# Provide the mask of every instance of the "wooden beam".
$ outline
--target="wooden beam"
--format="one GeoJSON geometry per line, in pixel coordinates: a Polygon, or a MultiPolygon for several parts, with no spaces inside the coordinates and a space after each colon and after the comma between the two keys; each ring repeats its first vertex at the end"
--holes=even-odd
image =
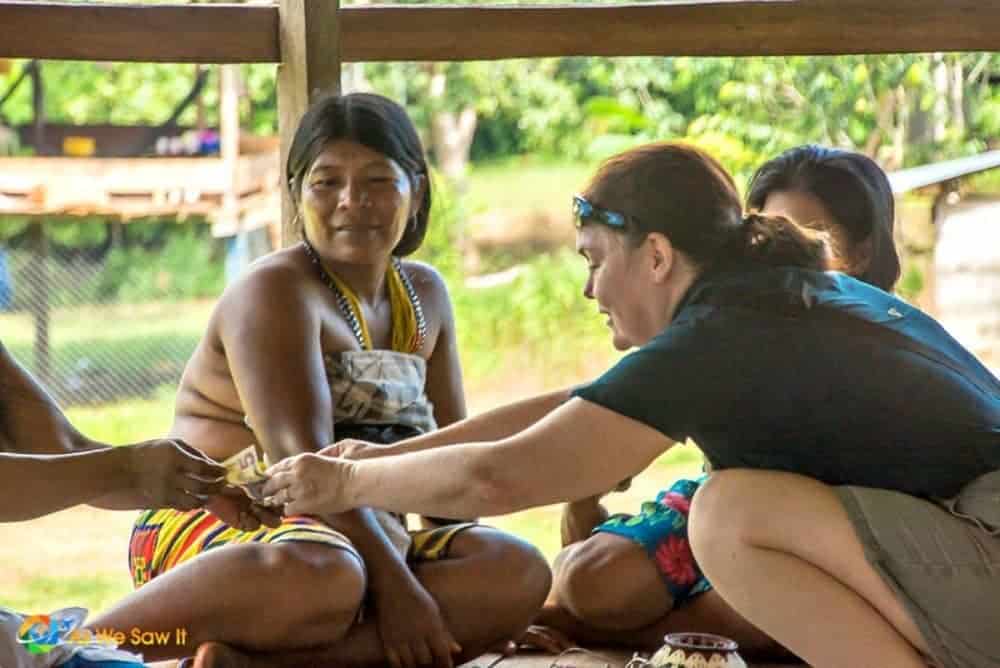
{"type": "Polygon", "coordinates": [[[342,12],[343,51],[344,61],[444,60],[448,61],[560,56],[674,56],[823,55],[830,54],[1000,50],[1000,3],[975,0],[712,0],[641,5],[476,7],[446,7],[442,6],[347,8],[342,12]]]}
{"type": "Polygon", "coordinates": [[[0,57],[98,61],[226,63],[251,62],[272,62],[278,60],[277,10],[273,7],[254,5],[120,5],[21,1],[17,2],[0,2],[0,57]]]}
{"type": "MultiPolygon", "coordinates": [[[[281,153],[281,172],[284,176],[284,168],[295,131],[302,116],[311,103],[323,95],[340,91],[340,38],[338,18],[339,0],[279,0],[281,62],[278,69],[278,104],[281,153]]],[[[282,177],[282,240],[287,245],[298,237],[292,227],[294,212],[282,177]]]]}
{"type": "MultiPolygon", "coordinates": [[[[581,55],[606,56],[671,55],[715,56],[926,52],[939,51],[1000,51],[1000,3],[982,0],[693,0],[665,4],[545,6],[347,6],[339,12],[342,61],[447,61],[581,55]]],[[[254,5],[103,5],[0,1],[0,57],[169,62],[281,62],[279,7],[254,5]]],[[[327,0],[312,0],[305,11],[330,16],[327,0]]]]}

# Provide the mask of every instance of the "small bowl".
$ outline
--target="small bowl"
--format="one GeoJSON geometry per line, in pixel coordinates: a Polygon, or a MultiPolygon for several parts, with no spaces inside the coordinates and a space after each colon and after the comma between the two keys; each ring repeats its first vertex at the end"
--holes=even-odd
{"type": "Polygon", "coordinates": [[[677,633],[665,636],[663,646],[653,654],[649,662],[651,668],[746,668],[746,664],[739,654],[737,642],[722,636],[704,633],[677,633]]]}

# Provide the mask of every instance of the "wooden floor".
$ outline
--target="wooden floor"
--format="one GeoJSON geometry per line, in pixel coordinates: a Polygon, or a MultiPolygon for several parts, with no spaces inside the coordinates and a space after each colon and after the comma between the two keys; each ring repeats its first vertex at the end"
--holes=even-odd
{"type": "MultiPolygon", "coordinates": [[[[496,654],[488,654],[465,664],[460,668],[623,668],[634,653],[616,649],[595,649],[584,652],[573,652],[559,656],[537,652],[523,652],[513,657],[503,658],[496,654]]],[[[803,664],[750,664],[749,668],[809,668],[803,664]]]]}

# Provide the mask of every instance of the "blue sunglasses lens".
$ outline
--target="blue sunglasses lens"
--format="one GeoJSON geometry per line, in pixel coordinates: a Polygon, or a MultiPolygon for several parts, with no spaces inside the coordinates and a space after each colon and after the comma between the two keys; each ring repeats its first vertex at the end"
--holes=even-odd
{"type": "Polygon", "coordinates": [[[611,227],[622,228],[626,227],[626,220],[623,214],[597,207],[581,196],[574,196],[573,201],[573,211],[575,220],[578,227],[585,223],[594,222],[606,225],[611,227]]]}

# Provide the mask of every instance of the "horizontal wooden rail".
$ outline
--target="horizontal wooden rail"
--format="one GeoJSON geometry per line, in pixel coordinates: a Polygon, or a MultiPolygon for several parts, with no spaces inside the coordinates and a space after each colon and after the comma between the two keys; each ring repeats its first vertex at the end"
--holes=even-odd
{"type": "Polygon", "coordinates": [[[19,2],[0,2],[0,57],[39,58],[58,60],[221,63],[234,62],[277,62],[279,58],[277,8],[268,6],[250,5],[140,5],[76,4],[23,1],[19,2]]]}
{"type": "MultiPolygon", "coordinates": [[[[1000,51],[1000,2],[985,0],[694,0],[667,4],[544,6],[347,6],[340,10],[342,61],[447,61],[579,55],[612,56],[665,55],[709,56],[928,52],[933,51],[1000,51]]],[[[279,62],[278,7],[263,5],[111,5],[0,1],[0,57],[157,62],[279,62]]]]}

